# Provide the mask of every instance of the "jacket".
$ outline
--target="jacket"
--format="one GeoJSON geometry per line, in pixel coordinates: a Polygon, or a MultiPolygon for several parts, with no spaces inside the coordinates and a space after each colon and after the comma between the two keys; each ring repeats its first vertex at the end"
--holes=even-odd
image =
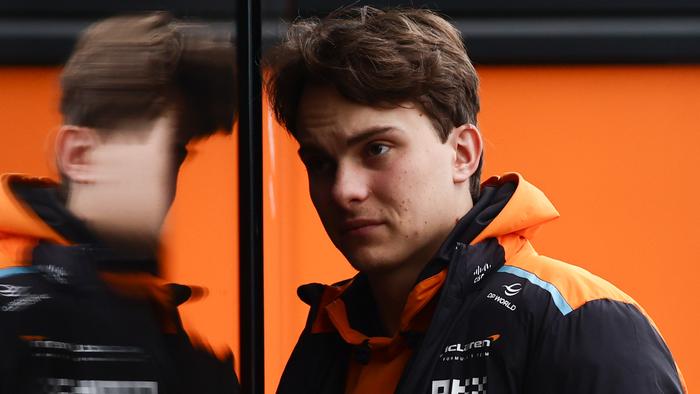
{"type": "Polygon", "coordinates": [[[183,329],[176,308],[191,296],[191,289],[185,286],[167,283],[158,277],[158,265],[155,259],[132,259],[101,244],[81,221],[71,215],[63,206],[56,185],[50,181],[16,175],[5,175],[0,178],[0,350],[0,394],[42,393],[137,393],[141,394],[238,393],[238,385],[231,356],[221,361],[201,346],[194,346],[183,329]]]}
{"type": "Polygon", "coordinates": [[[415,324],[403,325],[397,337],[389,338],[368,334],[376,317],[366,279],[361,273],[352,279],[329,286],[313,284],[300,287],[299,296],[311,307],[307,323],[287,364],[278,389],[279,393],[344,393],[349,365],[356,362],[371,363],[373,353],[391,342],[410,348],[410,355],[398,378],[395,393],[471,394],[567,394],[590,393],[605,394],[686,393],[684,382],[668,348],[651,319],[633,299],[606,281],[578,267],[540,255],[534,249],[529,240],[540,226],[558,217],[558,213],[542,192],[515,173],[489,179],[483,184],[481,197],[465,217],[460,220],[437,254],[426,266],[408,298],[402,321],[408,309],[416,316],[422,315],[416,309],[427,309],[431,315],[424,329],[415,324]]]}

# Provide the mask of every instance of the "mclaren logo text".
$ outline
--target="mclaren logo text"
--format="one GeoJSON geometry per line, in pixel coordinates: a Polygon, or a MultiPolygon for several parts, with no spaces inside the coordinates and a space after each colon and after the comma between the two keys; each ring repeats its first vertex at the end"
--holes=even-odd
{"type": "Polygon", "coordinates": [[[494,334],[484,339],[465,343],[457,343],[446,346],[443,352],[440,356],[440,360],[444,362],[449,361],[465,361],[463,360],[479,357],[489,357],[489,350],[493,342],[497,341],[500,337],[500,334],[494,334]]]}

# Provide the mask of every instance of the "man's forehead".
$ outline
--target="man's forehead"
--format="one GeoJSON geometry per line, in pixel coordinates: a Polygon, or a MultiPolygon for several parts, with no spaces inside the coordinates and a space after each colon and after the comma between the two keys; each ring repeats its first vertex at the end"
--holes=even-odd
{"type": "Polygon", "coordinates": [[[300,103],[297,122],[297,129],[295,135],[300,145],[314,145],[332,142],[350,144],[370,135],[379,134],[393,130],[400,130],[404,128],[403,119],[405,110],[410,110],[412,106],[390,108],[370,106],[349,101],[343,97],[332,88],[324,87],[311,87],[306,89],[300,103]]]}
{"type": "Polygon", "coordinates": [[[339,118],[343,116],[348,110],[346,101],[339,95],[335,89],[327,86],[309,85],[304,88],[299,102],[299,106],[297,112],[298,117],[296,127],[306,133],[310,130],[333,127],[339,118]]]}

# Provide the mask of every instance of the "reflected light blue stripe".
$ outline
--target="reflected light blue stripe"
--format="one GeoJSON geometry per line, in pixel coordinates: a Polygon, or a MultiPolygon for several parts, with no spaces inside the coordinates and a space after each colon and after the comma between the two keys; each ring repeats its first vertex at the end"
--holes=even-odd
{"type": "Polygon", "coordinates": [[[498,271],[512,274],[522,278],[526,279],[533,284],[538,286],[547,291],[551,294],[554,303],[563,315],[566,315],[574,310],[573,309],[564,298],[555,286],[548,282],[544,281],[531,272],[512,266],[502,266],[498,271]]]}
{"type": "Polygon", "coordinates": [[[11,267],[13,268],[1,269],[0,270],[0,278],[2,278],[14,275],[29,273],[34,273],[38,271],[32,267],[11,267]]]}

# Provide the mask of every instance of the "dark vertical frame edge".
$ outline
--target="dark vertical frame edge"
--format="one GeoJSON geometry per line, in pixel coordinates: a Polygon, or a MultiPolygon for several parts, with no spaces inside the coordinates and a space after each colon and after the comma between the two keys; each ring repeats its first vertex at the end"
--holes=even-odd
{"type": "Polygon", "coordinates": [[[238,150],[239,170],[239,242],[240,324],[240,373],[242,393],[251,394],[264,394],[264,328],[263,235],[262,184],[262,84],[259,63],[261,48],[261,15],[260,2],[255,0],[237,0],[237,58],[239,78],[238,150]]]}

